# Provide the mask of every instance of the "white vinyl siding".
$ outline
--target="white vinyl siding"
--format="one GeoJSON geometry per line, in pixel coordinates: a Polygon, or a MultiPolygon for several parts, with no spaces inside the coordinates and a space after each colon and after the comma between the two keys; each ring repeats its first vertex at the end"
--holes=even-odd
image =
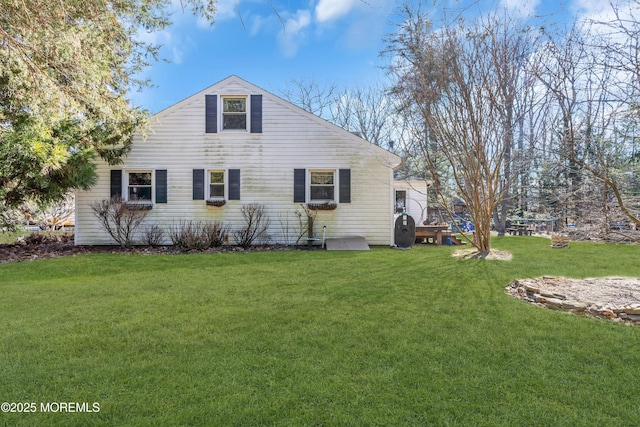
{"type": "MultiPolygon", "coordinates": [[[[392,243],[394,191],[393,186],[393,167],[399,163],[398,157],[238,78],[231,77],[157,114],[150,119],[151,128],[144,141],[139,135],[123,165],[117,167],[126,170],[168,169],[167,182],[168,203],[154,206],[145,220],[144,226],[155,224],[165,228],[182,219],[222,221],[234,230],[243,227],[241,207],[250,203],[265,204],[271,223],[268,233],[272,242],[286,243],[292,239],[287,234],[286,222],[291,235],[302,208],[299,203],[293,202],[294,170],[319,171],[334,171],[334,199],[339,197],[338,171],[346,168],[351,170],[351,203],[340,203],[334,211],[317,211],[314,230],[321,233],[323,226],[327,226],[327,237],[350,235],[363,235],[371,245],[388,245],[392,243]],[[205,94],[244,97],[258,93],[262,94],[262,133],[234,132],[205,133],[205,94]],[[193,169],[216,171],[241,170],[241,200],[229,200],[223,207],[209,207],[201,200],[192,200],[193,169]]],[[[91,213],[90,203],[109,197],[109,176],[111,167],[101,162],[98,166],[99,181],[90,191],[78,191],[76,202],[76,244],[114,244],[91,213]]],[[[229,185],[227,172],[224,184],[229,185]]],[[[307,176],[307,191],[311,179],[307,176]]]]}
{"type": "Polygon", "coordinates": [[[407,213],[414,219],[416,226],[422,226],[427,219],[427,182],[422,179],[408,178],[410,179],[399,179],[395,180],[394,185],[396,196],[396,213],[402,213],[398,211],[399,204],[402,204],[403,211],[407,213]],[[399,194],[403,195],[399,201],[398,198],[399,194]]]}

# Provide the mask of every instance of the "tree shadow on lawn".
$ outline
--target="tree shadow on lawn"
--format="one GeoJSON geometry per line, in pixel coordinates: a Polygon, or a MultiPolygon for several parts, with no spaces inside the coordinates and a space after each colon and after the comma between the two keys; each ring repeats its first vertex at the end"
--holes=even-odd
{"type": "Polygon", "coordinates": [[[491,260],[508,261],[512,260],[512,255],[510,252],[493,250],[488,253],[484,253],[480,252],[475,249],[465,249],[461,250],[457,250],[452,253],[453,258],[470,259],[482,259],[491,260]]]}

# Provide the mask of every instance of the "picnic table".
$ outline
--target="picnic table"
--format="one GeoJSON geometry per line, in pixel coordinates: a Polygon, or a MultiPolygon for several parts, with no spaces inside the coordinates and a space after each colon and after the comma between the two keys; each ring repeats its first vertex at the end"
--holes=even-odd
{"type": "Polygon", "coordinates": [[[509,234],[510,235],[527,235],[531,236],[533,231],[534,230],[530,229],[528,225],[524,224],[513,224],[508,228],[506,230],[509,234]]]}
{"type": "Polygon", "coordinates": [[[428,225],[416,227],[416,239],[426,239],[427,243],[431,238],[436,245],[442,245],[444,237],[451,237],[451,230],[448,224],[444,224],[442,225],[428,225]]]}

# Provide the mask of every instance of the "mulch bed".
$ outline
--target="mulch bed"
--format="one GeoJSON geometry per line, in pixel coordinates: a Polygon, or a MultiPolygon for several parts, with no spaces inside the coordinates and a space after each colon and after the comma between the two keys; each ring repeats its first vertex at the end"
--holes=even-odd
{"type": "Polygon", "coordinates": [[[174,254],[191,252],[198,253],[246,252],[297,250],[308,250],[308,247],[301,247],[278,245],[257,245],[246,249],[236,246],[226,246],[201,250],[185,251],[173,246],[137,246],[130,249],[112,245],[99,246],[74,246],[72,235],[32,234],[17,242],[10,244],[0,244],[0,263],[24,261],[92,253],[120,253],[143,254],[174,254]]]}
{"type": "Polygon", "coordinates": [[[54,258],[58,257],[96,252],[129,252],[132,250],[114,246],[74,246],[73,241],[73,236],[51,236],[44,234],[33,234],[13,244],[4,244],[0,245],[0,263],[25,261],[46,258],[54,258]]]}

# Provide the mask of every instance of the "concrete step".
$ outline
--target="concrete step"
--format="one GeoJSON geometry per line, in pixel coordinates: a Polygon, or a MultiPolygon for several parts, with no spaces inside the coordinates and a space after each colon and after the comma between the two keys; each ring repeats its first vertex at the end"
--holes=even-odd
{"type": "Polygon", "coordinates": [[[351,250],[363,250],[367,251],[370,250],[369,246],[366,241],[364,237],[358,236],[346,236],[344,237],[327,238],[325,241],[326,249],[330,251],[351,250]]]}

